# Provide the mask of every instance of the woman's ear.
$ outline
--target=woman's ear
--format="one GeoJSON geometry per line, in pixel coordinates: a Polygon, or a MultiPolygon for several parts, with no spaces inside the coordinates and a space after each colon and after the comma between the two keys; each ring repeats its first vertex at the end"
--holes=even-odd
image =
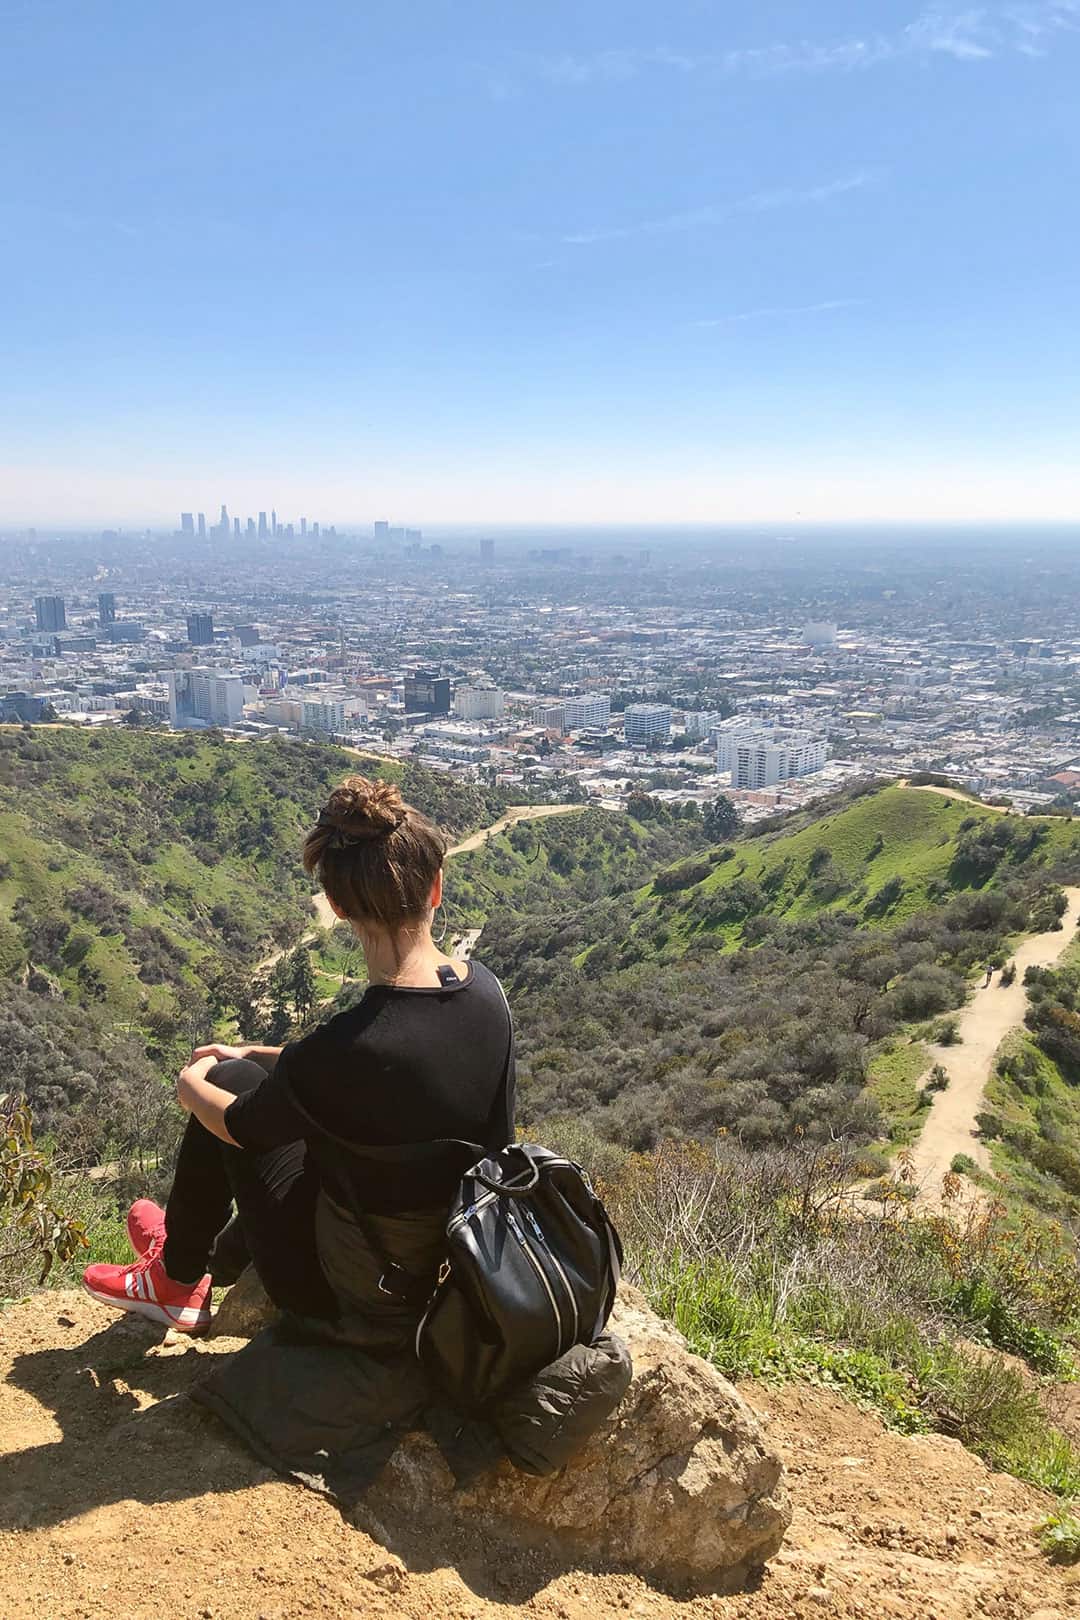
{"type": "Polygon", "coordinates": [[[441,868],[436,875],[432,888],[429,901],[432,911],[437,910],[442,901],[443,895],[443,873],[441,868]]]}
{"type": "Polygon", "coordinates": [[[347,920],[347,913],[342,907],[327,894],[326,899],[334,915],[341,920],[347,920]]]}

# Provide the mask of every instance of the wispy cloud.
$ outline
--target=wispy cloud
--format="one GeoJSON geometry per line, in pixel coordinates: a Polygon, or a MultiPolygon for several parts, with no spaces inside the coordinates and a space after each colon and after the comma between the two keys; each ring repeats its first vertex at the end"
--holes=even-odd
{"type": "Polygon", "coordinates": [[[711,52],[687,51],[664,45],[646,48],[610,48],[587,54],[566,54],[536,59],[531,67],[550,82],[570,87],[630,81],[653,69],[681,75],[770,77],[833,71],[853,71],[904,58],[943,56],[968,64],[1010,54],[1045,55],[1056,37],[1080,32],[1080,0],[1016,0],[1012,3],[963,8],[933,7],[924,11],[899,30],[846,37],[822,42],[802,40],[711,52]]]}
{"type": "Polygon", "coordinates": [[[738,213],[755,213],[784,208],[810,206],[823,203],[834,197],[875,184],[881,176],[865,170],[808,188],[788,187],[754,193],[727,203],[712,203],[664,216],[625,224],[594,226],[563,235],[561,239],[565,244],[579,246],[646,236],[666,235],[720,224],[738,213]]]}
{"type": "Polygon", "coordinates": [[[766,306],[713,318],[699,320],[693,323],[696,328],[703,329],[717,328],[764,320],[827,313],[865,305],[866,300],[862,298],[843,298],[826,300],[803,305],[766,306]]]}
{"type": "Polygon", "coordinates": [[[754,193],[740,200],[736,205],[739,211],[757,212],[822,203],[834,197],[869,186],[875,183],[879,176],[863,171],[808,188],[781,188],[754,193]]]}

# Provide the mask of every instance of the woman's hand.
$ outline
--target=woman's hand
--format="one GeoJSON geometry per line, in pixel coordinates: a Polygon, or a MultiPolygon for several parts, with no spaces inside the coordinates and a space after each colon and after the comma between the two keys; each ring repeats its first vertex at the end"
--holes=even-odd
{"type": "Polygon", "coordinates": [[[181,1107],[196,1118],[209,1132],[227,1143],[237,1145],[225,1126],[224,1119],[226,1111],[235,1099],[232,1093],[215,1086],[207,1077],[214,1069],[219,1059],[212,1054],[217,1048],[204,1049],[207,1054],[201,1057],[196,1054],[191,1063],[181,1070],[177,1082],[177,1096],[181,1107]]]}
{"type": "Polygon", "coordinates": [[[211,1048],[198,1049],[193,1056],[192,1061],[180,1071],[177,1082],[177,1098],[182,1108],[191,1113],[193,1097],[198,1093],[192,1083],[203,1082],[219,1060],[215,1053],[219,1050],[229,1051],[228,1048],[211,1048]]]}
{"type": "Polygon", "coordinates": [[[212,1058],[216,1061],[225,1061],[233,1059],[246,1059],[251,1048],[212,1043],[195,1048],[192,1058],[193,1063],[205,1058],[212,1058]]]}

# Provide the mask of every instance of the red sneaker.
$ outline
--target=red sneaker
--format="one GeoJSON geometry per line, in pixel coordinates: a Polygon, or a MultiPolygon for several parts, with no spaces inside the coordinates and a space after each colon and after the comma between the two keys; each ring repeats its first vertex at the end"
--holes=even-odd
{"type": "Polygon", "coordinates": [[[177,1282],[168,1277],[156,1253],[149,1253],[131,1266],[99,1264],[88,1267],[84,1272],[83,1285],[92,1298],[102,1303],[140,1315],[182,1332],[197,1334],[205,1330],[210,1321],[211,1278],[207,1274],[194,1284],[177,1282]]]}
{"type": "Polygon", "coordinates": [[[131,1206],[127,1218],[127,1231],[133,1251],[139,1257],[160,1253],[166,1237],[164,1210],[150,1199],[140,1199],[131,1206]]]}

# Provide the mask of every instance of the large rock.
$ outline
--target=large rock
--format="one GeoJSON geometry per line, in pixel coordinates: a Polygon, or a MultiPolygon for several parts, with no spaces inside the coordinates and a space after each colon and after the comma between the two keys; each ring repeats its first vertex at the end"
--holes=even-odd
{"type": "MultiPolygon", "coordinates": [[[[610,1326],[628,1343],[634,1362],[634,1378],[622,1404],[570,1466],[554,1476],[537,1480],[502,1462],[472,1483],[457,1487],[436,1443],[424,1432],[407,1436],[363,1501],[387,1523],[404,1513],[461,1522],[463,1514],[479,1533],[556,1550],[561,1555],[636,1570],[672,1587],[713,1592],[734,1589],[778,1550],[791,1518],[779,1456],[764,1435],[759,1421],[731,1384],[706,1362],[690,1353],[680,1333],[655,1315],[637,1290],[623,1283],[610,1326]]],[[[232,1334],[252,1332],[274,1312],[264,1295],[261,1315],[247,1283],[234,1317],[222,1324],[232,1334]]]]}

